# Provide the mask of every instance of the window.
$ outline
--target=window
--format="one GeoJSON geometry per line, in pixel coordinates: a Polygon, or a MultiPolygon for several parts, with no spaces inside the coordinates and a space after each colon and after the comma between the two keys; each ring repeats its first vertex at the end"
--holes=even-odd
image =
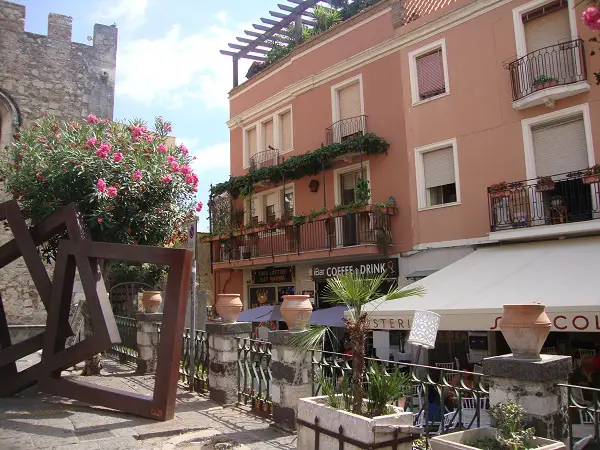
{"type": "Polygon", "coordinates": [[[265,217],[267,222],[274,221],[276,217],[275,209],[275,205],[273,204],[268,204],[267,206],[266,204],[265,217]]]}
{"type": "Polygon", "coordinates": [[[409,55],[409,65],[411,76],[411,87],[413,103],[414,104],[434,98],[449,92],[448,81],[448,75],[446,58],[445,39],[434,43],[412,52],[409,55]]]}
{"type": "MultiPolygon", "coordinates": [[[[250,159],[259,152],[263,152],[268,151],[272,148],[281,154],[293,150],[293,135],[292,112],[291,106],[285,109],[272,114],[245,129],[244,134],[244,168],[248,168],[250,164],[250,159]]],[[[265,165],[277,164],[279,161],[274,153],[267,155],[261,155],[260,160],[255,162],[255,168],[265,165]]]]}
{"type": "Polygon", "coordinates": [[[288,184],[284,187],[282,186],[272,189],[254,194],[251,199],[246,202],[246,211],[245,218],[247,223],[257,224],[258,222],[271,220],[280,217],[286,213],[294,214],[294,184],[288,184]]]}
{"type": "Polygon", "coordinates": [[[415,151],[418,198],[419,208],[437,207],[460,202],[459,182],[456,139],[450,140],[418,148],[415,151]]]}
{"type": "Polygon", "coordinates": [[[362,75],[346,80],[332,87],[332,122],[330,142],[340,142],[346,139],[362,134],[365,130],[364,109],[362,91],[362,75]]]}
{"type": "Polygon", "coordinates": [[[261,151],[268,151],[271,147],[275,148],[273,119],[267,121],[262,123],[262,147],[261,151]]]}
{"type": "Polygon", "coordinates": [[[358,81],[350,85],[342,88],[338,90],[339,120],[349,119],[355,117],[362,116],[362,110],[360,96],[360,84],[358,81]]]}
{"type": "Polygon", "coordinates": [[[524,25],[526,49],[528,53],[566,41],[570,41],[571,33],[567,0],[559,0],[544,5],[531,11],[527,12],[522,15],[522,20],[524,25]]]}
{"type": "Polygon", "coordinates": [[[255,126],[245,131],[245,144],[244,142],[246,161],[247,165],[249,161],[257,152],[257,130],[255,126]]]}
{"type": "Polygon", "coordinates": [[[284,190],[283,191],[283,197],[284,213],[294,214],[294,193],[293,186],[286,186],[284,190]]]}
{"type": "Polygon", "coordinates": [[[292,114],[291,110],[288,110],[279,115],[280,125],[280,148],[282,152],[292,151],[293,147],[293,142],[292,135],[293,137],[292,122],[292,114]]]}
{"type": "MultiPolygon", "coordinates": [[[[356,187],[358,180],[361,176],[361,170],[356,170],[356,171],[345,173],[340,175],[340,181],[339,183],[340,187],[341,199],[341,204],[350,204],[357,201],[356,194],[356,187]]],[[[366,177],[366,169],[362,169],[362,178],[365,179],[366,177]]]]}

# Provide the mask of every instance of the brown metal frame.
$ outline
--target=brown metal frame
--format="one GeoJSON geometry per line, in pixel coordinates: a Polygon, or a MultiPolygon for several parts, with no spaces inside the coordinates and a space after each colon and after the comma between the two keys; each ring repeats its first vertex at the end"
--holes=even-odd
{"type": "Polygon", "coordinates": [[[182,249],[177,249],[94,242],[88,239],[84,229],[78,222],[75,207],[70,205],[26,233],[27,227],[15,201],[0,204],[0,219],[7,218],[15,239],[0,247],[0,268],[22,255],[48,312],[45,332],[20,343],[11,345],[3,309],[0,308],[0,374],[16,372],[15,361],[38,350],[43,349],[41,362],[11,377],[0,386],[0,396],[14,393],[38,382],[40,390],[52,394],[99,405],[157,420],[173,419],[175,405],[186,303],[192,263],[192,252],[182,249]],[[100,352],[107,350],[120,339],[98,263],[98,259],[109,260],[124,260],[165,265],[169,268],[153,395],[149,396],[61,378],[61,371],[100,352]],[[94,334],[70,347],[65,348],[66,338],[72,333],[68,322],[71,299],[76,269],[78,269],[85,296],[88,301],[94,334]],[[52,284],[51,284],[35,246],[66,230],[70,240],[60,240],[52,284]]]}

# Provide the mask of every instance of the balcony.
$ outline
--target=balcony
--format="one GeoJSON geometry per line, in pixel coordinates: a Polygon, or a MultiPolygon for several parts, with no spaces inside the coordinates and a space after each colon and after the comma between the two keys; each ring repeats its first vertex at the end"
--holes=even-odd
{"type": "Polygon", "coordinates": [[[354,138],[358,136],[362,136],[366,133],[367,117],[368,116],[363,115],[340,120],[336,122],[326,129],[326,145],[342,142],[346,140],[354,138]]]}
{"type": "Polygon", "coordinates": [[[537,50],[509,63],[507,67],[510,73],[513,101],[513,108],[518,110],[542,104],[553,106],[555,100],[575,95],[587,91],[591,88],[587,82],[587,76],[584,44],[582,38],[562,43],[537,50]]]}
{"type": "Polygon", "coordinates": [[[252,156],[249,160],[249,172],[252,172],[263,167],[266,167],[280,164],[283,162],[283,158],[276,149],[270,149],[265,151],[259,152],[252,156]]]}
{"type": "Polygon", "coordinates": [[[388,251],[384,248],[392,244],[390,226],[392,212],[388,213],[377,211],[369,206],[357,212],[340,212],[337,217],[324,217],[296,225],[290,221],[275,227],[262,226],[241,232],[219,236],[213,240],[213,262],[218,263],[288,255],[298,255],[322,251],[331,252],[340,249],[362,246],[372,246],[374,251],[388,251]]]}
{"type": "Polygon", "coordinates": [[[596,233],[600,231],[600,221],[594,220],[600,218],[600,175],[587,175],[581,171],[521,181],[488,187],[488,195],[491,237],[499,240],[577,234],[596,233]]]}

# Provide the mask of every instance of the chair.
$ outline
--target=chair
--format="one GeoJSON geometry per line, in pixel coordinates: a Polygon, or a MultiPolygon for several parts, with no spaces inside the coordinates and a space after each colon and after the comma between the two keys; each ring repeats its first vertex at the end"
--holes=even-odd
{"type": "Polygon", "coordinates": [[[487,352],[483,351],[470,351],[467,355],[467,359],[470,365],[471,364],[477,364],[481,363],[484,358],[487,357],[487,352]]]}
{"type": "Polygon", "coordinates": [[[544,347],[541,349],[541,353],[543,354],[554,355],[558,355],[556,347],[544,347]]]}
{"type": "Polygon", "coordinates": [[[417,413],[413,414],[413,425],[417,427],[424,428],[426,425],[425,414],[425,410],[421,410],[417,413]]]}
{"type": "Polygon", "coordinates": [[[591,412],[587,410],[578,409],[578,413],[579,411],[580,423],[583,425],[594,425],[594,418],[591,412]]]}
{"type": "Polygon", "coordinates": [[[448,363],[435,363],[436,367],[444,369],[454,369],[454,363],[452,362],[448,363]]]}
{"type": "Polygon", "coordinates": [[[436,435],[443,434],[451,429],[456,427],[457,422],[458,418],[458,411],[456,410],[451,412],[444,414],[442,421],[437,431],[430,432],[431,435],[436,435]]]}
{"type": "Polygon", "coordinates": [[[423,405],[423,388],[421,384],[413,384],[413,392],[412,394],[413,406],[416,406],[417,403],[418,404],[418,408],[421,409],[423,405]],[[415,399],[417,400],[417,401],[415,405],[415,399]]]}
{"type": "Polygon", "coordinates": [[[580,347],[579,352],[581,359],[592,358],[595,356],[595,350],[593,349],[584,349],[581,348],[580,347]]]}
{"type": "MultiPolygon", "coordinates": [[[[461,398],[462,423],[466,428],[477,427],[477,422],[476,418],[477,410],[477,398],[471,397],[461,398]]],[[[482,396],[479,400],[479,419],[480,427],[484,427],[489,426],[490,422],[489,413],[486,408],[487,404],[487,398],[482,396]]]]}
{"type": "Polygon", "coordinates": [[[455,366],[456,370],[460,370],[460,363],[458,358],[456,357],[454,358],[455,366]]]}
{"type": "Polygon", "coordinates": [[[483,373],[483,369],[482,365],[476,364],[474,364],[473,372],[475,373],[479,373],[479,374],[483,373]]]}

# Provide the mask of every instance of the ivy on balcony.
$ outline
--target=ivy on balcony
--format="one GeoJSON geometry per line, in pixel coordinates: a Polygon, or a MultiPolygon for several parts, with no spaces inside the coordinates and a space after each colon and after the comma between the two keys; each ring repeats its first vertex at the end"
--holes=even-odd
{"type": "Polygon", "coordinates": [[[227,192],[234,197],[251,195],[254,190],[254,185],[259,182],[279,183],[285,180],[296,180],[308,176],[313,176],[326,169],[333,160],[344,155],[354,153],[374,154],[387,153],[390,144],[384,139],[372,133],[368,133],[339,143],[333,143],[310,152],[290,157],[277,165],[262,167],[246,175],[235,177],[231,177],[228,181],[220,183],[212,188],[212,195],[217,196],[223,193],[227,192]]]}

